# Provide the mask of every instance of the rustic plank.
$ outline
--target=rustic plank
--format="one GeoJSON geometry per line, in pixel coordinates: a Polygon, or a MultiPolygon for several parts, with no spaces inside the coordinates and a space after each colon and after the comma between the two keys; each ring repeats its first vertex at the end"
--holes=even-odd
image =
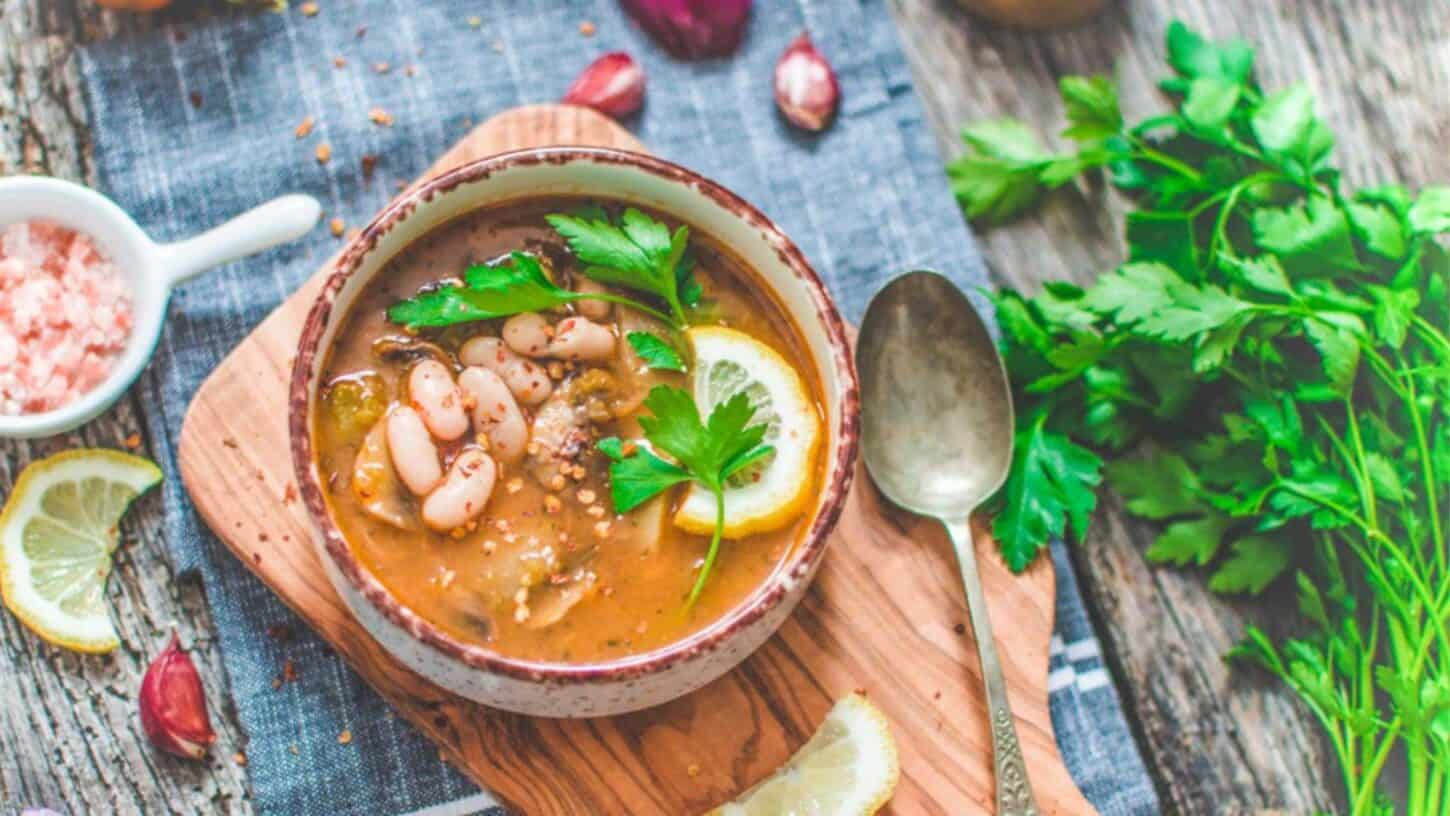
{"type": "MultiPolygon", "coordinates": [[[[971,636],[953,629],[966,618],[964,599],[940,525],[887,510],[861,474],[833,537],[832,548],[807,598],[774,638],[738,669],[690,696],[638,714],[589,720],[553,720],[517,716],[469,703],[412,674],[367,635],[332,588],[309,541],[315,532],[303,505],[285,500],[293,473],[286,426],[287,372],[303,322],[330,263],[246,338],[197,391],[184,423],[177,453],[187,489],[202,517],[239,559],[300,614],[395,708],[438,744],[450,760],[521,813],[693,814],[729,798],[776,768],[808,737],[836,697],[864,688],[889,717],[901,748],[902,776],[890,813],[986,814],[993,796],[989,727],[971,636]],[[259,408],[241,414],[231,409],[240,398],[259,408]],[[911,673],[891,673],[885,667],[909,665],[911,673]]],[[[1093,812],[1072,783],[1057,751],[1047,707],[1047,669],[1055,587],[1051,563],[1044,559],[1022,577],[1011,575],[982,535],[982,582],[996,622],[1008,686],[1039,803],[1048,816],[1085,816],[1093,812]]],[[[470,159],[524,146],[585,143],[640,148],[632,136],[598,113],[578,108],[540,104],[506,111],[477,128],[430,170],[432,176],[470,159]]]]}
{"type": "MultiPolygon", "coordinates": [[[[1433,4],[1340,0],[1270,4],[1255,0],[1122,0],[1086,26],[1047,34],[1023,34],[985,25],[939,0],[894,0],[893,5],[938,142],[950,156],[961,150],[955,131],[964,122],[995,116],[1018,116],[1050,134],[1062,126],[1054,82],[1068,73],[1108,73],[1120,81],[1125,111],[1144,114],[1161,107],[1152,83],[1164,72],[1160,36],[1174,16],[1215,37],[1242,36],[1259,45],[1260,78],[1271,88],[1302,79],[1314,90],[1340,141],[1337,154],[1352,184],[1399,179],[1415,185],[1450,179],[1450,158],[1443,149],[1447,118],[1441,101],[1450,55],[1442,46],[1450,26],[1433,4]]],[[[1135,720],[1167,808],[1189,814],[1218,814],[1274,807],[1297,813],[1329,808],[1339,785],[1317,725],[1287,692],[1253,672],[1228,667],[1216,658],[1239,638],[1245,622],[1279,618],[1276,598],[1260,603],[1227,602],[1208,593],[1198,572],[1153,568],[1140,555],[1151,531],[1126,520],[1111,500],[1087,542],[1074,553],[1117,680],[1135,720]]],[[[980,238],[997,278],[1024,287],[1045,279],[1088,280],[1121,260],[1122,202],[1102,189],[1086,188],[1055,195],[1041,211],[1012,226],[982,232],[980,238]]]]}
{"type": "MultiPolygon", "coordinates": [[[[230,704],[221,658],[199,582],[175,580],[162,543],[162,508],[158,496],[140,502],[127,522],[109,592],[123,646],[105,657],[78,656],[42,643],[7,614],[0,613],[0,700],[0,807],[8,812],[19,805],[44,804],[68,813],[179,814],[248,813],[245,770],[232,760],[244,740],[230,704]],[[152,750],[138,725],[136,696],[148,659],[161,648],[174,625],[195,652],[219,737],[212,758],[205,764],[183,762],[152,750]]],[[[81,181],[94,179],[73,51],[79,42],[151,24],[147,18],[126,19],[96,10],[90,3],[43,0],[0,0],[0,173],[43,173],[81,181]]],[[[140,437],[139,454],[152,455],[134,399],[128,399],[78,433],[34,443],[0,442],[0,497],[7,493],[20,469],[32,460],[76,445],[119,447],[134,434],[140,437]]]]}

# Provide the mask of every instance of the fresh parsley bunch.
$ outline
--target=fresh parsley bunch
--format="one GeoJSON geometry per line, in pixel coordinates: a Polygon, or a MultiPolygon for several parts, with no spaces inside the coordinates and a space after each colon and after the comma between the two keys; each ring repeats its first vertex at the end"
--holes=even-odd
{"type": "Polygon", "coordinates": [[[1266,93],[1253,78],[1253,48],[1241,41],[1210,43],[1177,22],[1167,31],[1167,55],[1174,74],[1161,82],[1173,109],[1128,126],[1112,83],[1102,78],[1068,77],[1061,82],[1073,151],[1048,152],[1025,125],[1007,120],[977,124],[962,133],[971,152],[947,168],[966,214],[986,222],[1008,219],[1086,171],[1101,171],[1133,201],[1126,219],[1127,261],[1087,289],[1057,281],[1033,296],[1006,289],[993,295],[1019,414],[1014,468],[995,501],[995,532],[1009,566],[1021,570],[1054,535],[1083,536],[1104,477],[1134,514],[1163,525],[1147,556],[1156,561],[1206,567],[1214,591],[1257,593],[1284,577],[1295,585],[1308,633],[1279,645],[1252,626],[1233,656],[1258,662],[1293,688],[1324,725],[1340,763],[1352,813],[1450,813],[1450,555],[1446,538],[1450,493],[1450,258],[1435,237],[1450,228],[1450,188],[1431,187],[1414,194],[1396,183],[1351,190],[1330,161],[1334,138],[1303,85],[1266,93]],[[1383,769],[1396,752],[1407,768],[1406,799],[1398,809],[1384,796],[1383,769]]]}

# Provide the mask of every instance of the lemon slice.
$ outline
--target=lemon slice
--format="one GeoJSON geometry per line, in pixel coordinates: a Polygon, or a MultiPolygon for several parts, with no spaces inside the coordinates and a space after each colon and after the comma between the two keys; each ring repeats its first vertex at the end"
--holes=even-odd
{"type": "Polygon", "coordinates": [[[777,772],[746,791],[736,801],[716,809],[707,816],[867,816],[875,813],[889,801],[899,778],[898,753],[885,716],[861,694],[854,693],[837,702],[813,737],[777,772]]]}
{"type": "MultiPolygon", "coordinates": [[[[698,327],[687,330],[694,352],[693,396],[703,416],[707,416],[716,405],[743,391],[756,409],[752,424],[767,423],[764,441],[774,447],[774,453],[731,478],[725,493],[725,521],[723,537],[733,539],[781,528],[805,511],[811,499],[814,461],[821,434],[818,412],[798,371],[774,349],[742,332],[718,327],[698,327]]],[[[717,509],[711,492],[694,484],[674,517],[675,525],[694,533],[708,535],[714,531],[717,509]]]]}
{"type": "Polygon", "coordinates": [[[119,522],[134,499],[161,481],[162,471],[151,461],[112,450],[85,449],[64,452],[30,464],[21,474],[0,513],[0,592],[7,607],[36,634],[53,644],[80,652],[108,653],[120,643],[106,608],[104,589],[111,567],[111,555],[119,541],[119,522]]]}

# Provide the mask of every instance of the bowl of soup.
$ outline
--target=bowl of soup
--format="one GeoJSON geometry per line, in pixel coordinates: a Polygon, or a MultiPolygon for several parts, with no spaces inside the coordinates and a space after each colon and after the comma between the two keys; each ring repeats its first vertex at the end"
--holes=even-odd
{"type": "Polygon", "coordinates": [[[566,717],[610,715],[657,705],[697,689],[735,666],[771,636],[798,603],[821,562],[849,489],[857,455],[857,381],[842,321],[822,282],[796,246],[763,214],[730,191],[682,167],[649,156],[608,149],[561,147],[512,152],[469,164],[412,189],[381,213],[345,250],[306,319],[292,372],[289,417],[294,467],[328,576],[355,617],[390,653],[430,681],[481,704],[532,715],[566,717]]]}

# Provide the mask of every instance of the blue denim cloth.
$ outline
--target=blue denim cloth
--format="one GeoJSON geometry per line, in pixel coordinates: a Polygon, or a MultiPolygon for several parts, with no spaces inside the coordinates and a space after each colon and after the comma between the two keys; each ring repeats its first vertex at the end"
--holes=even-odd
{"type": "MultiPolygon", "coordinates": [[[[577,72],[597,53],[624,48],[643,60],[650,80],[646,109],[628,124],[655,153],[702,171],[752,200],[794,237],[854,320],[881,283],[899,271],[924,266],[943,270],[971,291],[987,283],[987,269],[955,206],[884,0],[784,0],[757,3],[746,45],[731,59],[682,64],[665,56],[607,0],[358,0],[324,4],[316,17],[290,12],[233,16],[89,46],[79,60],[91,112],[100,185],[158,239],[179,239],[278,194],[302,190],[320,198],[328,215],[358,227],[474,124],[511,105],[557,99],[577,72]],[[770,79],[774,61],[790,38],[806,26],[836,67],[845,95],[838,122],[820,137],[792,130],[773,112],[770,79]],[[298,140],[292,130],[308,115],[317,121],[312,136],[298,140]],[[373,106],[397,118],[390,128],[368,121],[373,106]],[[321,141],[332,145],[332,161],[320,165],[312,153],[321,141]],[[371,179],[359,167],[364,153],[380,157],[371,179]],[[578,29],[587,19],[598,31],[586,40],[578,29]]],[[[436,815],[482,812],[491,800],[441,762],[435,749],[401,720],[200,525],[167,458],[168,543],[179,569],[200,571],[214,615],[247,745],[255,806],[262,814],[394,814],[423,810],[436,815]],[[273,680],[288,657],[304,668],[297,680],[274,689],[273,680]],[[265,634],[271,624],[288,624],[296,636],[281,643],[265,634]],[[354,735],[350,745],[337,744],[344,728],[354,735]]],[[[339,241],[321,227],[302,241],[202,277],[178,291],[157,357],[140,385],[157,451],[172,451],[190,396],[223,356],[336,249],[339,241]]],[[[1063,753],[1080,787],[1105,815],[1157,813],[1156,800],[1103,664],[1067,559],[1058,546],[1059,598],[1052,662],[1052,714],[1063,753]]]]}

